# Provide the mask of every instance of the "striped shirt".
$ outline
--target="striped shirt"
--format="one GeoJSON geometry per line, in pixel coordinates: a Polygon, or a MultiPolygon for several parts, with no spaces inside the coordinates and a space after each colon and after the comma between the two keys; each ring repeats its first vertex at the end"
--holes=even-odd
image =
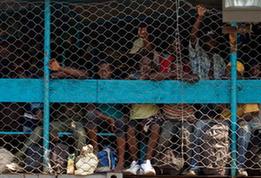
{"type": "Polygon", "coordinates": [[[194,114],[195,110],[194,109],[191,105],[183,104],[177,104],[173,105],[173,104],[171,105],[165,105],[162,107],[162,111],[165,118],[167,119],[180,120],[189,118],[193,118],[195,117],[194,114]]]}

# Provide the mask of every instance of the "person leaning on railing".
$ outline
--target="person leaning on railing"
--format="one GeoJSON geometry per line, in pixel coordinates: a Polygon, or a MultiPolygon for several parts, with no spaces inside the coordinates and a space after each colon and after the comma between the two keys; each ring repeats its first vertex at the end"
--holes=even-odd
{"type": "MultiPolygon", "coordinates": [[[[205,112],[207,115],[198,120],[195,126],[194,134],[193,135],[195,139],[193,143],[194,146],[191,148],[193,153],[192,159],[190,161],[191,168],[188,172],[188,175],[194,175],[198,174],[199,168],[203,167],[203,170],[205,170],[205,174],[216,174],[225,175],[225,167],[228,162],[229,148],[229,126],[230,112],[225,105],[217,105],[213,111],[209,111],[205,112]],[[217,144],[209,144],[210,140],[206,140],[205,134],[212,134],[208,131],[212,129],[216,129],[217,131],[216,135],[211,135],[217,144]],[[223,154],[216,154],[217,150],[223,154]],[[209,112],[214,112],[213,117],[209,112]]],[[[244,66],[241,62],[237,62],[237,69],[238,75],[242,76],[244,72],[244,66]]],[[[230,70],[231,64],[228,64],[226,68],[226,75],[222,78],[230,78],[230,70]]],[[[245,135],[247,134],[243,128],[239,132],[240,135],[245,135]]],[[[239,170],[239,175],[244,175],[243,170],[239,170]]],[[[243,108],[239,108],[238,111],[244,111],[243,108]]],[[[243,156],[246,153],[242,153],[243,156]]],[[[243,149],[240,150],[243,151],[243,149]]]]}
{"type": "MultiPolygon", "coordinates": [[[[163,168],[169,167],[170,168],[182,169],[183,166],[181,162],[177,164],[177,160],[174,161],[166,160],[167,156],[168,158],[167,152],[171,151],[172,153],[176,154],[175,156],[181,155],[181,153],[176,153],[180,146],[182,151],[183,149],[185,153],[181,159],[188,159],[191,153],[189,153],[192,140],[191,136],[193,132],[193,124],[196,120],[195,115],[195,109],[192,105],[186,104],[166,104],[161,106],[161,111],[164,121],[161,126],[161,130],[160,137],[158,141],[158,145],[156,149],[156,153],[155,157],[153,164],[158,167],[163,168]],[[173,141],[173,137],[177,139],[173,141]]],[[[151,75],[152,80],[178,80],[191,83],[194,83],[198,81],[198,76],[192,73],[190,65],[183,59],[179,59],[178,56],[180,52],[180,43],[176,40],[172,39],[168,44],[165,50],[162,51],[159,57],[159,61],[156,74],[151,75]]],[[[181,170],[175,170],[178,172],[181,170]]]]}
{"type": "MultiPolygon", "coordinates": [[[[220,56],[218,47],[219,43],[216,39],[221,36],[216,29],[209,30],[208,32],[204,32],[204,28],[203,23],[207,9],[202,5],[198,5],[196,8],[196,18],[191,31],[191,35],[189,43],[189,58],[193,74],[197,75],[200,80],[207,80],[211,79],[220,80],[225,73],[226,64],[223,58],[220,56]],[[202,34],[200,37],[200,33],[202,34]]],[[[204,143],[203,138],[206,130],[211,126],[219,123],[214,119],[216,114],[211,105],[202,106],[202,105],[199,110],[200,115],[204,116],[196,122],[195,129],[193,135],[195,138],[193,142],[192,151],[194,153],[190,162],[191,168],[187,174],[190,175],[194,175],[198,174],[199,167],[198,163],[204,164],[200,157],[200,151],[203,147],[200,145],[204,143]]],[[[225,123],[221,123],[220,127],[225,131],[224,140],[220,140],[220,142],[226,142],[228,139],[228,126],[225,125],[225,123]]],[[[223,170],[218,170],[219,174],[223,174],[225,165],[225,161],[219,164],[223,170]]],[[[225,156],[227,153],[228,145],[223,145],[222,148],[225,156]]],[[[207,165],[211,168],[211,164],[207,163],[202,167],[207,165]]],[[[210,24],[206,24],[208,28],[212,28],[210,24]]]]}
{"type": "MultiPolygon", "coordinates": [[[[77,105],[73,104],[66,104],[68,105],[63,104],[60,108],[60,113],[62,113],[55,118],[53,120],[50,124],[50,130],[51,128],[50,134],[51,138],[54,142],[58,140],[58,132],[63,131],[72,131],[75,139],[76,141],[76,152],[79,152],[81,149],[86,143],[86,132],[81,122],[82,122],[83,116],[82,118],[79,114],[75,114],[81,112],[79,108],[77,108],[77,105]]],[[[52,76],[53,78],[62,77],[80,77],[78,78],[86,77],[88,76],[88,72],[82,71],[67,67],[61,67],[59,63],[54,59],[53,58],[50,62],[50,70],[53,71],[52,76]]],[[[37,126],[33,131],[33,132],[24,144],[24,145],[16,154],[17,157],[21,160],[26,156],[25,153],[28,148],[34,144],[38,143],[41,140],[42,136],[43,127],[41,126],[37,126]]]]}
{"type": "MultiPolygon", "coordinates": [[[[114,171],[122,171],[124,168],[124,162],[125,142],[125,137],[124,130],[126,126],[126,119],[124,116],[124,106],[119,104],[89,104],[87,107],[87,111],[84,118],[82,118],[83,126],[87,128],[87,134],[94,148],[95,152],[98,152],[98,141],[97,137],[98,129],[103,121],[109,124],[111,128],[116,135],[117,139],[116,140],[117,144],[118,156],[118,164],[114,171]]],[[[83,78],[88,77],[88,71],[74,69],[74,68],[65,67],[61,67],[59,63],[55,59],[50,62],[52,70],[56,71],[52,74],[56,77],[68,77],[66,76],[77,78],[83,78]]],[[[114,75],[114,67],[112,63],[112,59],[108,57],[105,61],[101,61],[99,62],[97,75],[99,80],[109,80],[114,78],[113,73],[114,75]]]]}
{"type": "Polygon", "coordinates": [[[69,77],[76,78],[88,78],[89,76],[89,75],[88,71],[75,69],[76,68],[66,67],[62,67],[56,59],[51,59],[50,62],[50,69],[52,72],[51,77],[54,78],[65,78],[69,77]]]}
{"type": "MultiPolygon", "coordinates": [[[[104,122],[105,122],[110,125],[111,130],[115,133],[116,137],[116,142],[118,153],[118,162],[116,167],[114,171],[121,172],[124,168],[124,157],[126,140],[125,137],[126,136],[124,131],[126,126],[126,117],[123,115],[125,114],[124,109],[124,105],[120,104],[95,104],[93,105],[92,106],[92,110],[88,110],[86,114],[87,123],[86,125],[88,132],[89,138],[96,152],[98,151],[98,140],[97,138],[98,128],[103,126],[100,125],[104,122]]],[[[107,61],[102,61],[99,63],[97,75],[99,80],[108,80],[113,79],[113,75],[114,69],[112,65],[112,64],[107,61]]]]}

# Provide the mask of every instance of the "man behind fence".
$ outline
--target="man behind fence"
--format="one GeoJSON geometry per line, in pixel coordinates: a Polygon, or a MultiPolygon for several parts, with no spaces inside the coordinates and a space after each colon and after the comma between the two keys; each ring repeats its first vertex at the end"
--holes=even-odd
{"type": "MultiPolygon", "coordinates": [[[[84,118],[81,110],[80,107],[75,104],[61,104],[60,108],[59,106],[59,111],[60,115],[56,115],[52,122],[50,123],[50,127],[51,131],[50,132],[51,140],[57,141],[58,139],[58,132],[65,131],[72,131],[74,137],[76,141],[76,152],[79,152],[81,149],[86,143],[86,132],[81,122],[82,122],[83,117],[84,118]]],[[[56,78],[59,77],[69,77],[67,76],[74,77],[82,78],[88,76],[87,72],[67,67],[61,67],[59,63],[54,59],[53,58],[50,62],[50,69],[55,73],[52,73],[52,77],[56,78]]],[[[41,126],[37,126],[33,131],[33,132],[24,144],[24,145],[16,154],[16,156],[22,160],[26,155],[25,152],[26,154],[27,149],[31,147],[34,144],[38,144],[42,137],[43,127],[41,126]]]]}
{"type": "MultiPolygon", "coordinates": [[[[186,104],[166,104],[161,107],[161,112],[163,116],[164,121],[161,127],[161,131],[160,136],[158,143],[156,156],[154,158],[154,165],[163,170],[169,170],[171,169],[177,173],[183,168],[184,164],[184,160],[190,156],[189,151],[191,141],[191,134],[193,130],[193,124],[196,120],[194,113],[196,112],[192,105],[186,104]],[[171,154],[173,155],[172,159],[167,159],[171,154]]],[[[158,75],[162,79],[180,80],[186,82],[193,83],[197,81],[198,77],[192,73],[190,65],[185,61],[178,58],[180,52],[180,44],[177,40],[171,39],[167,44],[166,49],[160,54],[159,59],[158,67],[157,68],[159,74],[155,77],[159,78],[158,75]]]]}
{"type": "MultiPolygon", "coordinates": [[[[248,150],[246,166],[251,166],[255,168],[259,168],[258,170],[254,170],[248,169],[248,173],[252,175],[260,175],[261,171],[261,146],[261,105],[259,102],[259,113],[253,116],[253,117],[248,123],[251,134],[251,137],[249,146],[248,150]],[[254,162],[254,166],[253,164],[254,162]]],[[[259,64],[254,65],[250,71],[251,77],[253,79],[260,80],[261,78],[261,64],[257,63],[259,64]]]]}
{"type": "MultiPolygon", "coordinates": [[[[87,127],[87,133],[92,144],[94,148],[95,152],[99,152],[98,147],[99,147],[97,135],[98,131],[98,128],[101,128],[103,122],[107,123],[111,128],[115,134],[117,138],[116,140],[117,144],[118,156],[118,164],[114,171],[122,171],[124,167],[124,160],[125,142],[125,137],[124,130],[127,122],[124,116],[124,109],[123,105],[117,104],[89,104],[87,107],[87,112],[83,120],[84,127],[87,127]]],[[[61,67],[56,60],[51,60],[51,68],[54,69],[56,76],[62,77],[66,77],[70,76],[75,78],[79,78],[88,77],[88,71],[78,70],[73,68],[67,67],[61,67]]],[[[103,80],[109,80],[114,78],[114,73],[113,58],[107,57],[104,61],[100,61],[98,68],[97,75],[98,79],[103,80]]]]}
{"type": "MultiPolygon", "coordinates": [[[[156,173],[155,169],[151,166],[151,160],[153,156],[154,150],[157,144],[157,139],[158,141],[161,122],[161,117],[159,114],[160,110],[158,106],[154,104],[135,104],[131,106],[130,115],[130,120],[128,124],[127,136],[128,136],[127,141],[129,145],[130,150],[130,154],[132,161],[130,168],[126,169],[124,173],[129,174],[137,175],[138,173],[146,175],[155,175],[156,173]],[[140,165],[138,161],[138,155],[137,157],[138,152],[137,133],[139,130],[142,134],[150,134],[150,137],[147,145],[148,145],[146,156],[146,160],[140,165]],[[141,131],[139,128],[140,125],[143,129],[141,131]]],[[[150,54],[149,57],[145,56],[141,59],[140,65],[139,67],[139,71],[134,73],[130,75],[130,79],[150,80],[153,73],[155,73],[155,65],[152,59],[153,54],[150,54]]],[[[144,135],[140,138],[144,138],[144,135]]]]}
{"type": "MultiPolygon", "coordinates": [[[[230,109],[226,106],[222,105],[219,108],[222,110],[220,115],[217,115],[217,117],[212,119],[203,120],[199,120],[196,125],[194,134],[195,138],[194,144],[195,144],[194,150],[194,155],[191,164],[192,168],[189,172],[189,175],[196,175],[199,167],[198,168],[199,162],[201,167],[208,168],[204,173],[209,174],[213,173],[218,174],[224,175],[225,171],[225,166],[228,162],[229,154],[228,155],[229,145],[228,139],[229,135],[229,127],[231,115],[230,109]],[[215,133],[214,135],[211,133],[215,133]]],[[[252,119],[259,111],[258,104],[240,104],[237,109],[238,124],[237,133],[238,138],[237,142],[238,146],[238,160],[237,164],[238,168],[238,176],[247,176],[247,173],[244,169],[246,159],[245,155],[247,151],[248,145],[250,141],[250,135],[251,137],[248,121],[252,119]]],[[[237,70],[239,77],[243,77],[244,66],[241,62],[237,62],[237,70]]],[[[226,75],[228,79],[230,75],[231,64],[229,63],[226,69],[226,75]]]]}
{"type": "MultiPolygon", "coordinates": [[[[93,105],[92,111],[87,112],[86,116],[87,120],[87,127],[89,138],[96,152],[97,150],[98,152],[98,140],[97,138],[98,128],[101,128],[103,122],[108,123],[111,128],[115,134],[117,138],[116,141],[117,142],[118,160],[117,166],[114,171],[122,171],[124,168],[124,163],[125,143],[126,141],[125,136],[126,136],[124,132],[126,125],[126,119],[124,116],[124,106],[120,104],[95,104],[97,105],[93,105]]],[[[104,62],[100,62],[98,72],[98,78],[101,80],[109,80],[113,78],[113,68],[112,61],[102,61],[104,62]]]]}
{"type": "MultiPolygon", "coordinates": [[[[246,155],[251,137],[251,128],[252,124],[257,126],[259,122],[255,123],[255,121],[259,121],[254,118],[258,118],[259,110],[258,104],[239,104],[237,108],[237,149],[238,147],[237,154],[237,159],[238,175],[241,176],[248,176],[248,174],[246,170],[245,171],[246,155]]],[[[224,107],[222,114],[221,112],[221,117],[227,120],[231,119],[231,113],[228,107],[224,107]]],[[[242,78],[245,69],[244,65],[240,62],[238,60],[237,65],[237,69],[239,78],[242,78]]],[[[227,73],[226,71],[227,76],[230,76],[230,72],[231,64],[230,62],[227,66],[227,73]]]]}
{"type": "MultiPolygon", "coordinates": [[[[191,161],[190,159],[191,170],[189,170],[188,175],[197,175],[199,166],[218,170],[215,174],[224,174],[224,168],[226,164],[226,158],[228,154],[228,126],[224,123],[220,122],[216,117],[217,113],[213,107],[214,111],[210,111],[210,105],[205,105],[207,106],[203,106],[199,109],[199,113],[203,116],[197,122],[195,126],[193,146],[191,146],[193,153],[191,161]],[[216,144],[220,144],[220,151],[224,153],[222,157],[217,157],[215,150],[216,145],[211,143],[214,139],[216,144]],[[218,131],[219,135],[223,136],[216,138],[211,134],[212,130],[218,131]],[[208,143],[203,140],[208,138],[209,140],[208,143]],[[205,139],[205,135],[209,135],[205,139]],[[212,161],[215,157],[216,161],[212,161]],[[206,159],[202,160],[204,156],[206,159]]],[[[218,80],[222,78],[225,73],[226,65],[224,60],[218,53],[218,43],[217,38],[221,37],[218,33],[212,30],[207,32],[206,36],[203,31],[204,27],[202,27],[204,17],[207,11],[205,7],[201,5],[196,6],[197,15],[196,20],[192,27],[190,43],[189,44],[189,57],[193,73],[197,75],[200,80],[206,80],[213,79],[218,80]],[[200,33],[203,35],[199,38],[200,33]]],[[[214,174],[210,170],[205,173],[208,174],[214,174]]]]}
{"type": "Polygon", "coordinates": [[[215,29],[216,31],[212,30],[208,31],[206,35],[205,35],[203,31],[204,27],[201,27],[203,22],[203,19],[207,10],[204,6],[200,5],[198,6],[197,7],[197,15],[196,20],[192,28],[191,35],[191,37],[189,45],[189,57],[191,64],[192,69],[194,74],[197,74],[200,80],[216,79],[216,80],[221,78],[225,73],[226,64],[224,60],[218,53],[219,52],[218,48],[219,42],[216,40],[221,36],[217,33],[220,32],[215,29]],[[202,34],[201,38],[199,38],[200,33],[202,34]]]}
{"type": "Polygon", "coordinates": [[[128,62],[127,62],[129,66],[133,66],[133,70],[131,71],[136,71],[137,73],[137,68],[139,68],[140,61],[141,61],[143,57],[151,55],[150,56],[149,58],[156,64],[157,62],[158,64],[159,54],[154,43],[154,40],[155,36],[151,33],[155,30],[153,28],[149,23],[151,19],[150,20],[149,18],[145,20],[145,22],[140,24],[138,30],[138,37],[133,43],[132,47],[129,52],[129,58],[128,62]]]}
{"type": "MultiPolygon", "coordinates": [[[[205,112],[204,109],[200,109],[203,114],[200,119],[196,122],[193,137],[194,137],[191,148],[192,152],[190,163],[191,168],[187,174],[191,176],[191,175],[195,175],[199,174],[199,170],[203,168],[204,174],[212,174],[225,175],[225,167],[228,162],[229,152],[229,126],[228,121],[219,116],[220,108],[216,106],[213,112],[216,114],[210,114],[210,108],[206,108],[207,112],[205,112]],[[205,116],[204,112],[207,114],[205,116]]],[[[237,69],[241,72],[241,67],[237,69]]]]}

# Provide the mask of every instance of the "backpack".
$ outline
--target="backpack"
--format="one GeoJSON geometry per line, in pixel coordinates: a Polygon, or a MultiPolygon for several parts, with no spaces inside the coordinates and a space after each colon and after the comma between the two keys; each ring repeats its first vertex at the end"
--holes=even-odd
{"type": "Polygon", "coordinates": [[[87,145],[82,147],[81,152],[81,153],[76,159],[75,167],[76,169],[74,173],[76,174],[74,175],[89,175],[94,173],[98,165],[99,160],[98,160],[97,156],[93,153],[93,146],[89,144],[87,145]]]}
{"type": "Polygon", "coordinates": [[[11,152],[4,148],[0,148],[0,174],[8,172],[8,170],[6,166],[8,164],[12,163],[14,161],[15,157],[11,152]]]}
{"type": "Polygon", "coordinates": [[[97,170],[95,171],[98,172],[107,172],[115,169],[117,160],[116,152],[111,148],[109,147],[105,147],[102,151],[98,152],[97,155],[99,161],[97,170]]]}

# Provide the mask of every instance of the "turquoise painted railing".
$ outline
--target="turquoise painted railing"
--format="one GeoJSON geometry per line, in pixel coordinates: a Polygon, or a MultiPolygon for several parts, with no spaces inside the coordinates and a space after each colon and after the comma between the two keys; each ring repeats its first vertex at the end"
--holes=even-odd
{"type": "MultiPolygon", "coordinates": [[[[157,82],[151,81],[129,80],[50,80],[50,102],[53,103],[57,102],[62,103],[127,103],[125,104],[134,103],[225,103],[229,104],[231,101],[231,81],[227,80],[212,80],[200,81],[194,84],[177,81],[163,81],[157,82]]],[[[0,102],[43,102],[44,98],[43,90],[44,82],[42,79],[0,79],[0,102]]],[[[237,103],[261,103],[261,80],[237,80],[237,103]]]]}

